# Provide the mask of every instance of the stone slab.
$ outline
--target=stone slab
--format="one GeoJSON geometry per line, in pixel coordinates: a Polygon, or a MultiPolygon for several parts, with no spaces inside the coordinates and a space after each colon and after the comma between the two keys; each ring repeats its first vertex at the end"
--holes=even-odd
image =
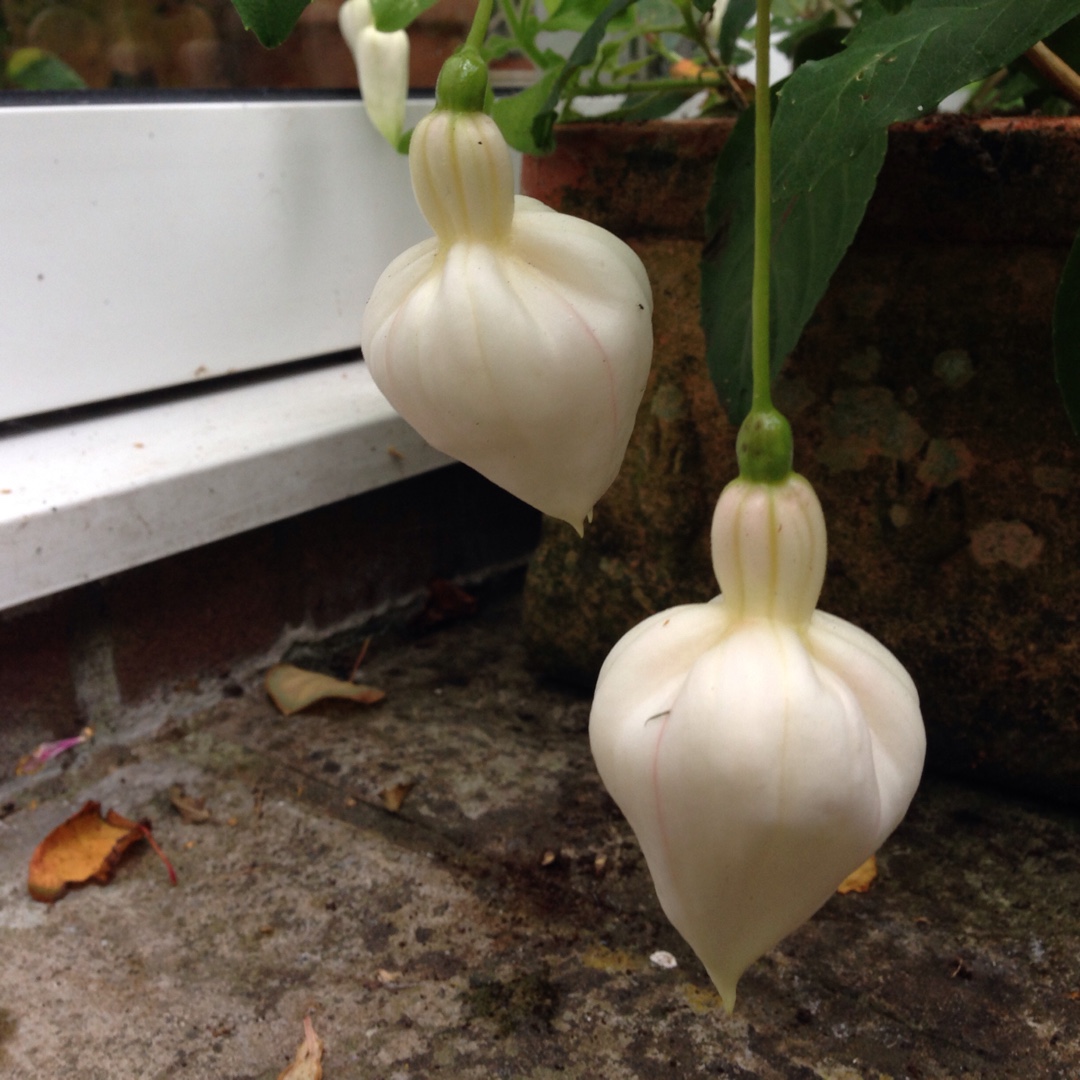
{"type": "MultiPolygon", "coordinates": [[[[369,709],[332,702],[283,719],[253,679],[199,713],[166,708],[156,728],[95,741],[47,768],[32,784],[0,790],[0,1073],[13,1080],[71,1077],[80,1080],[274,1080],[292,1057],[308,1013],[326,1046],[325,1080],[401,1080],[411,1077],[644,1080],[703,1076],[748,1080],[954,1080],[958,1077],[1070,1080],[1080,1074],[1080,821],[1060,811],[939,780],[925,782],[906,821],[880,854],[880,876],[868,894],[841,896],[745,974],[734,1018],[725,1017],[700,965],[662,917],[636,843],[594,774],[587,743],[588,699],[533,674],[521,632],[519,596],[491,594],[477,616],[429,632],[387,627],[372,640],[359,677],[387,691],[385,704],[369,709]],[[76,889],[51,907],[32,902],[25,890],[26,865],[38,840],[90,797],[133,817],[148,817],[179,872],[175,888],[149,849],[134,851],[109,885],[76,889]],[[168,803],[174,784],[206,799],[213,821],[186,825],[168,803]],[[400,784],[413,784],[397,813],[387,811],[381,793],[400,784]],[[672,954],[676,967],[650,962],[657,949],[672,954]]],[[[352,664],[365,635],[355,632],[296,650],[292,657],[339,675],[352,664]]]]}

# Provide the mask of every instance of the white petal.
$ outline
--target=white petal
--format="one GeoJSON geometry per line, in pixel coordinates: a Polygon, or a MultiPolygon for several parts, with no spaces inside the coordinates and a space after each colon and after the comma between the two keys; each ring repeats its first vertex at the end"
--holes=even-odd
{"type": "Polygon", "coordinates": [[[640,261],[625,245],[609,243],[603,229],[563,229],[561,214],[543,214],[553,232],[541,240],[531,223],[542,215],[531,213],[520,237],[516,218],[510,238],[504,243],[463,242],[424,247],[396,260],[378,282],[365,315],[361,341],[374,378],[395,408],[434,446],[463,461],[537,508],[578,528],[618,473],[646,382],[651,354],[651,294],[643,291],[640,261]],[[575,279],[580,262],[589,265],[588,292],[575,279]]]}
{"type": "Polygon", "coordinates": [[[358,68],[360,88],[366,113],[376,128],[390,144],[396,146],[404,128],[409,78],[409,38],[404,30],[384,34],[370,25],[362,28],[357,35],[355,55],[358,68]]]}
{"type": "Polygon", "coordinates": [[[916,687],[907,672],[891,652],[870,635],[845,620],[819,611],[813,617],[807,635],[810,651],[818,661],[833,671],[850,689],[859,704],[869,729],[882,804],[880,828],[876,847],[881,845],[903,818],[918,786],[924,762],[926,742],[916,687]]]}
{"type": "Polygon", "coordinates": [[[746,967],[819,909],[845,875],[873,852],[879,831],[879,798],[869,733],[855,697],[828,669],[814,662],[796,631],[768,619],[732,623],[721,602],[673,609],[648,619],[619,642],[600,672],[589,734],[601,777],[638,836],[665,913],[703,961],[729,1010],[734,1004],[736,983],[746,967]]]}
{"type": "Polygon", "coordinates": [[[355,62],[359,64],[357,57],[357,49],[359,34],[364,28],[373,24],[370,0],[345,0],[338,12],[339,29],[344,39],[353,53],[355,62]]]}
{"type": "Polygon", "coordinates": [[[856,704],[844,686],[814,664],[794,631],[765,621],[742,624],[694,665],[659,739],[655,762],[656,790],[663,835],[660,851],[646,852],[664,911],[703,960],[727,1007],[733,1007],[736,983],[746,967],[808,918],[830,897],[841,879],[873,852],[878,829],[878,795],[867,731],[856,704]]]}

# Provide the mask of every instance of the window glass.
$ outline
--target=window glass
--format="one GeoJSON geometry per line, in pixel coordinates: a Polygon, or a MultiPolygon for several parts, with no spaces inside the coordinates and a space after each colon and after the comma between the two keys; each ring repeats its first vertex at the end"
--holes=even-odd
{"type": "MultiPolygon", "coordinates": [[[[238,89],[277,88],[285,89],[352,88],[358,83],[353,60],[338,31],[337,18],[341,0],[314,0],[305,10],[290,38],[279,48],[267,51],[243,26],[229,0],[0,0],[0,42],[8,62],[18,50],[35,49],[60,58],[92,89],[125,88],[238,89]]],[[[410,81],[414,89],[432,88],[441,63],[465,37],[476,0],[440,0],[410,27],[411,46],[410,81]]]]}

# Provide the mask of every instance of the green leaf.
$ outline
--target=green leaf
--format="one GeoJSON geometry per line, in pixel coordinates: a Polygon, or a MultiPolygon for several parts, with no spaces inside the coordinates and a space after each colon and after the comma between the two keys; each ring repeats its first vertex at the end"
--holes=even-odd
{"type": "Polygon", "coordinates": [[[533,119],[547,100],[552,86],[559,75],[558,69],[550,69],[536,83],[524,90],[511,96],[496,98],[491,109],[491,114],[509,144],[515,149],[524,153],[539,154],[545,152],[536,143],[533,136],[533,119]]]}
{"type": "MultiPolygon", "coordinates": [[[[740,423],[750,408],[752,389],[751,360],[751,297],[753,256],[753,107],[741,116],[719,159],[707,211],[707,241],[702,261],[701,310],[707,345],[707,360],[712,380],[733,423],[740,423]]],[[[822,297],[835,268],[852,241],[873,190],[885,154],[887,135],[883,129],[855,156],[838,163],[812,191],[780,203],[774,201],[771,282],[771,369],[774,377],[822,297]]]]}
{"type": "Polygon", "coordinates": [[[730,0],[721,20],[718,41],[718,50],[723,64],[731,64],[738,40],[756,12],[756,0],[730,0]]]}
{"type": "Polygon", "coordinates": [[[790,77],[782,93],[773,129],[774,180],[776,189],[795,195],[813,188],[835,163],[860,151],[867,141],[890,123],[929,113],[951,92],[987,76],[1080,12],[1080,0],[914,0],[898,13],[858,24],[848,37],[845,51],[827,60],[803,65],[790,77]]]}
{"type": "MultiPolygon", "coordinates": [[[[840,28],[836,26],[836,13],[830,10],[813,19],[800,21],[780,40],[776,42],[776,47],[785,55],[793,58],[801,51],[806,52],[804,42],[808,39],[813,39],[823,31],[833,31],[838,34],[841,43],[850,31],[849,28],[840,28]]],[[[836,47],[820,55],[804,55],[802,60],[815,59],[823,59],[839,50],[840,44],[836,47]]]]}
{"type": "Polygon", "coordinates": [[[391,32],[406,28],[421,14],[434,5],[438,0],[372,0],[372,12],[375,28],[383,32],[391,32]]]}
{"type": "MultiPolygon", "coordinates": [[[[896,14],[878,13],[852,30],[843,53],[799,67],[780,90],[772,131],[774,227],[771,366],[774,373],[796,342],[854,235],[870,198],[885,151],[888,124],[932,110],[948,94],[992,72],[1080,12],[1080,0],[912,0],[896,14]]],[[[723,153],[710,206],[709,236],[702,264],[702,313],[710,371],[721,397],[735,421],[746,412],[750,379],[750,287],[752,260],[752,137],[744,116],[723,153]]]]}
{"type": "Polygon", "coordinates": [[[692,96],[699,91],[699,87],[693,86],[685,90],[670,90],[628,94],[620,107],[603,114],[603,122],[616,121],[642,121],[665,118],[692,96]]]}
{"type": "Polygon", "coordinates": [[[582,35],[550,88],[548,95],[537,111],[532,121],[532,141],[536,148],[535,153],[549,153],[554,146],[553,128],[557,117],[557,107],[564,88],[576,72],[592,63],[610,22],[628,10],[636,0],[611,0],[602,12],[582,35]]]}
{"type": "Polygon", "coordinates": [[[9,58],[5,72],[6,81],[15,88],[27,90],[59,90],[86,89],[86,83],[78,73],[52,53],[37,48],[28,47],[17,49],[9,58]]]}
{"type": "Polygon", "coordinates": [[[518,49],[518,43],[513,39],[500,34],[489,34],[481,46],[481,52],[485,62],[499,59],[518,49]]]}
{"type": "Polygon", "coordinates": [[[245,28],[253,32],[264,47],[273,48],[283,43],[291,32],[303,10],[307,7],[309,0],[233,0],[233,4],[245,28]]]}
{"type": "Polygon", "coordinates": [[[886,15],[895,14],[911,4],[912,0],[864,0],[860,15],[860,19],[864,21],[886,15]]]}
{"type": "Polygon", "coordinates": [[[1053,319],[1053,335],[1055,374],[1071,424],[1075,432],[1080,436],[1080,235],[1078,235],[1070,252],[1057,293],[1053,319]]]}
{"type": "Polygon", "coordinates": [[[604,11],[609,0],[563,0],[556,7],[554,4],[550,16],[543,21],[540,28],[545,31],[568,30],[584,33],[604,11]]]}

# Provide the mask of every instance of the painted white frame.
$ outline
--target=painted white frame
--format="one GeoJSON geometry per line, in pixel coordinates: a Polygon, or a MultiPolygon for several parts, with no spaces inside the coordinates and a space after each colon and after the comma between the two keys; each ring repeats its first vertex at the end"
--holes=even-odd
{"type": "MultiPolygon", "coordinates": [[[[289,98],[270,94],[266,99],[0,106],[0,369],[2,376],[0,443],[0,610],[438,467],[445,463],[387,404],[356,354],[363,303],[388,260],[429,232],[413,203],[406,162],[372,131],[356,96],[289,98]],[[212,375],[266,369],[268,377],[205,382],[212,375]],[[273,366],[353,349],[320,365],[273,366]],[[57,415],[54,410],[109,400],[107,405],[57,415]]],[[[431,108],[431,100],[410,102],[410,124],[431,108]]]]}
{"type": "MultiPolygon", "coordinates": [[[[412,199],[406,162],[368,124],[357,96],[291,98],[276,95],[258,99],[226,98],[202,100],[0,105],[0,275],[0,368],[3,372],[0,421],[352,348],[358,344],[362,308],[378,275],[393,256],[430,233],[412,199]]],[[[431,100],[411,102],[410,123],[430,109],[431,100]]]]}

